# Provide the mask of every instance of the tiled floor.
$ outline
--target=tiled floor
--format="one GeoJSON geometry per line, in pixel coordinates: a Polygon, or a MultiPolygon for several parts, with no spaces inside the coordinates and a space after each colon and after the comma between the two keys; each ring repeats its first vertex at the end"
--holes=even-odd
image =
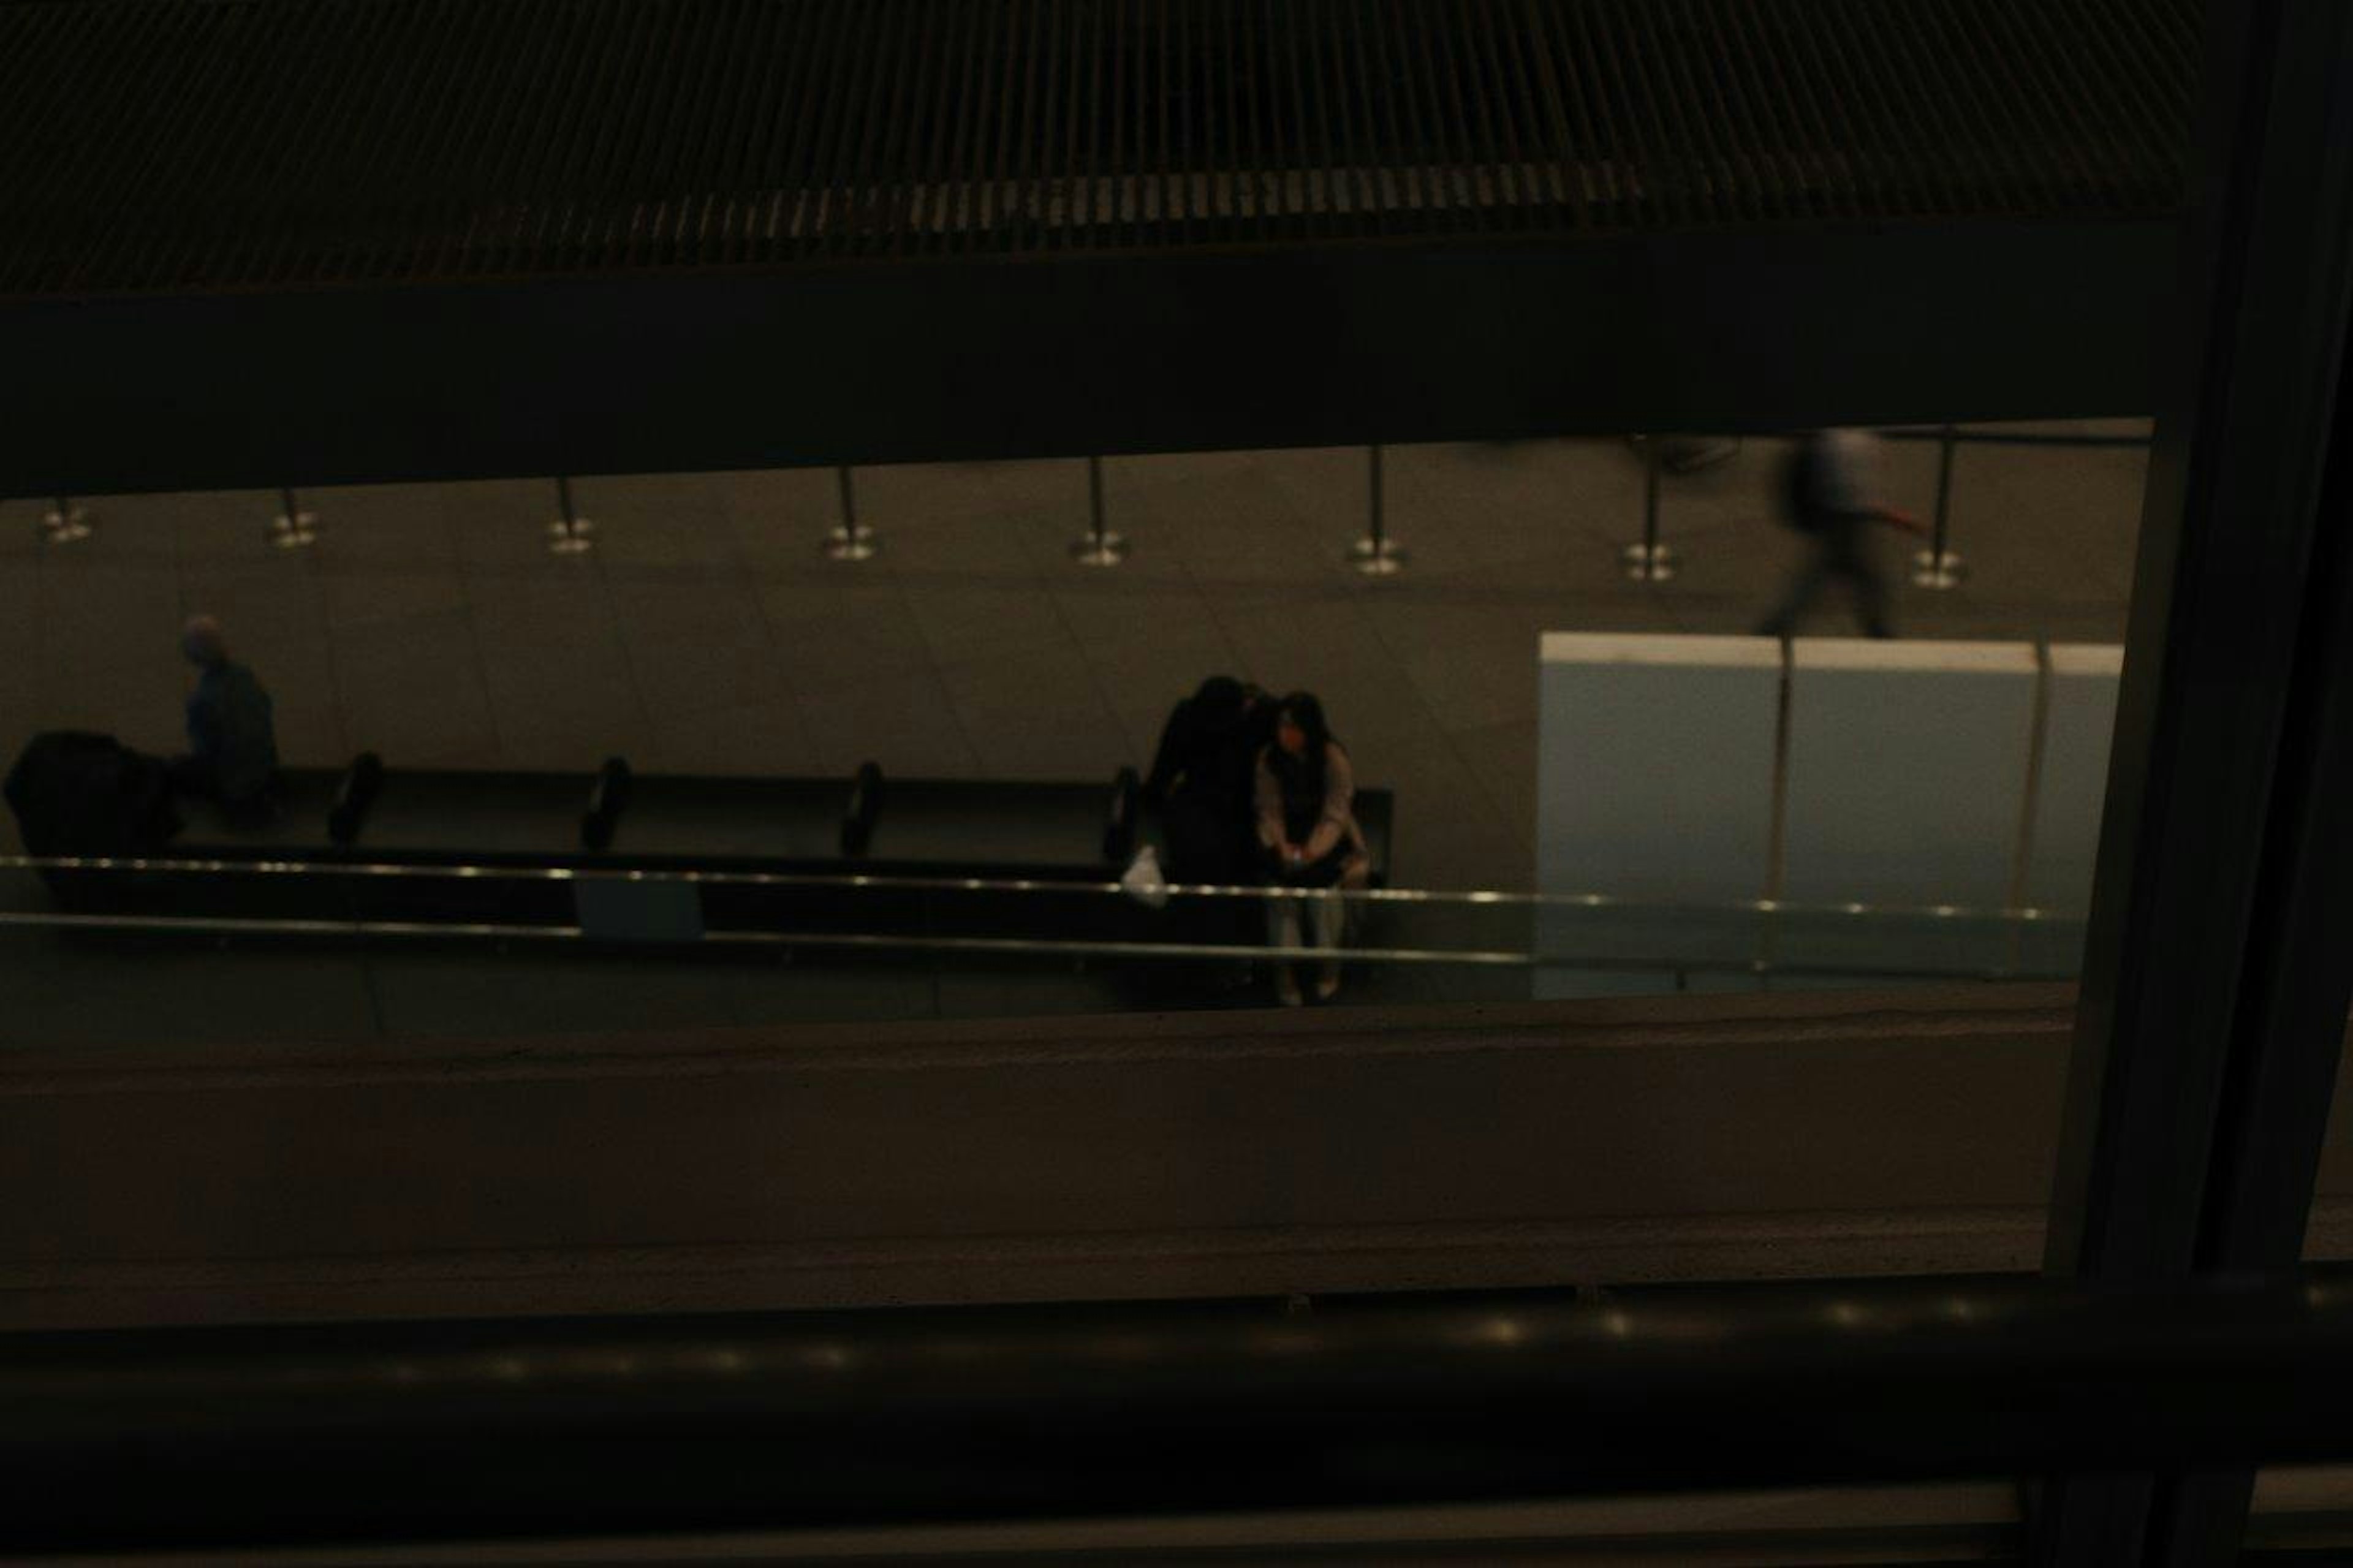
{"type": "MultiPolygon", "coordinates": [[[[1391,447],[1384,461],[1389,529],[1413,553],[1405,575],[1371,582],[1342,563],[1366,519],[1368,464],[1362,449],[1124,458],[1105,463],[1106,511],[1133,551],[1117,570],[1083,569],[1066,552],[1087,521],[1086,465],[1073,460],[859,470],[856,500],[884,547],[871,563],[836,565],[817,546],[839,515],[836,476],[821,471],[579,479],[575,495],[599,529],[594,554],[559,559],[544,548],[554,486],[541,480],[310,491],[322,542],[290,553],[266,542],[276,498],[267,492],[90,499],[98,531],[69,547],[38,542],[36,502],[0,502],[0,734],[76,723],[159,751],[176,745],[183,676],[172,646],[182,616],[209,610],[273,690],[288,759],[332,763],[365,746],[399,763],[581,768],[617,752],[647,770],[844,774],[867,757],[902,775],[1096,778],[1146,757],[1166,707],[1205,674],[1230,670],[1278,689],[1317,689],[1366,779],[1399,791],[1398,878],[1448,886],[1525,886],[1531,871],[1536,636],[1553,628],[1746,630],[1800,548],[1768,520],[1779,448],[1751,441],[1727,468],[1664,481],[1663,532],[1684,552],[1684,574],[1657,588],[1625,582],[1615,552],[1639,531],[1643,471],[1623,442],[1391,447]]],[[[2145,460],[2137,450],[1966,447],[1955,470],[1953,533],[1974,571],[1957,593],[1903,592],[1904,628],[1915,635],[2111,639],[2121,636],[2145,460]]],[[[1890,499],[1925,515],[1934,503],[1935,447],[1890,446],[1890,499]]]]}

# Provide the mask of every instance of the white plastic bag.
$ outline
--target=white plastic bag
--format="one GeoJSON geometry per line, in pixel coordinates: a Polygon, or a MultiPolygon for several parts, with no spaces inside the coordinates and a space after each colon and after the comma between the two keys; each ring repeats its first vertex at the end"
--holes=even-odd
{"type": "Polygon", "coordinates": [[[1157,859],[1155,847],[1146,845],[1136,853],[1120,879],[1120,886],[1126,895],[1153,909],[1163,908],[1168,900],[1167,886],[1157,859]]]}

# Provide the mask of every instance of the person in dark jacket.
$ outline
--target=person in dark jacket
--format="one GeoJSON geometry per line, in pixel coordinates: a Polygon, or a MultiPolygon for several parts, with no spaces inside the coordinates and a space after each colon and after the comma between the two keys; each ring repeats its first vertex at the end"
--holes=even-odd
{"type": "MultiPolygon", "coordinates": [[[[1319,897],[1282,891],[1268,899],[1269,937],[1275,947],[1303,947],[1302,911],[1313,915],[1312,945],[1336,951],[1342,943],[1346,904],[1339,890],[1365,888],[1369,883],[1370,861],[1363,834],[1354,814],[1354,768],[1346,749],[1331,734],[1319,700],[1310,693],[1293,692],[1279,705],[1274,741],[1262,750],[1256,775],[1255,798],[1258,839],[1278,888],[1322,890],[1319,897]]],[[[1276,994],[1283,1005],[1301,1005],[1303,999],[1291,962],[1276,962],[1276,994]]],[[[1321,963],[1314,990],[1319,1002],[1335,998],[1342,972],[1336,955],[1321,963]]]]}
{"type": "Polygon", "coordinates": [[[1253,862],[1253,772],[1259,752],[1272,732],[1272,707],[1261,691],[1231,677],[1206,679],[1193,695],[1179,701],[1165,725],[1143,795],[1161,814],[1170,878],[1175,881],[1229,885],[1247,880],[1253,862]]]}
{"type": "Polygon", "coordinates": [[[181,638],[184,654],[200,672],[185,708],[190,752],[173,763],[174,785],[183,792],[216,800],[233,816],[266,814],[278,764],[272,703],[268,693],[248,668],[231,659],[218,623],[207,615],[189,619],[181,638]]]}

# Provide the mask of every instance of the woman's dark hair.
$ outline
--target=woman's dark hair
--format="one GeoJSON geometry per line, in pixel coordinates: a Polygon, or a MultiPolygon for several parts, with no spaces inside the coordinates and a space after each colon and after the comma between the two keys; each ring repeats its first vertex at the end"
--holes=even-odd
{"type": "Polygon", "coordinates": [[[1334,739],[1328,727],[1319,699],[1307,691],[1294,691],[1282,698],[1280,710],[1282,718],[1297,724],[1307,737],[1311,752],[1320,751],[1323,745],[1334,739]]]}
{"type": "Polygon", "coordinates": [[[1329,747],[1337,742],[1330,731],[1320,700],[1310,692],[1294,691],[1282,699],[1278,712],[1277,725],[1286,721],[1297,724],[1307,740],[1303,755],[1293,764],[1279,744],[1275,748],[1278,765],[1297,765],[1303,773],[1306,792],[1319,798],[1324,789],[1329,747]]]}

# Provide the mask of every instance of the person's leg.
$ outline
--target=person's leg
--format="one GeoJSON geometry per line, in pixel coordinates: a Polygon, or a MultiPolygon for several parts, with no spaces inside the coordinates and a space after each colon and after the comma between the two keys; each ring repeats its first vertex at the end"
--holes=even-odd
{"type": "Polygon", "coordinates": [[[1333,950],[1333,955],[1321,962],[1316,989],[1319,1000],[1329,1001],[1338,994],[1342,966],[1337,952],[1345,944],[1349,904],[1345,893],[1366,888],[1369,882],[1369,858],[1357,854],[1349,856],[1334,888],[1316,900],[1319,907],[1317,945],[1333,950]]]}
{"type": "Polygon", "coordinates": [[[1870,549],[1870,542],[1854,530],[1841,539],[1834,558],[1838,574],[1843,577],[1853,598],[1857,616],[1866,637],[1883,639],[1894,637],[1891,594],[1870,549]]]}
{"type": "Polygon", "coordinates": [[[1319,1000],[1330,1001],[1339,989],[1341,966],[1335,952],[1341,946],[1345,917],[1345,902],[1336,890],[1328,890],[1315,897],[1315,928],[1314,945],[1333,951],[1334,955],[1319,960],[1315,984],[1315,994],[1319,1000]]]}
{"type": "MultiPolygon", "coordinates": [[[[1293,949],[1303,946],[1299,896],[1286,892],[1271,896],[1267,901],[1270,945],[1281,949],[1293,949]]],[[[1272,959],[1277,997],[1283,1005],[1298,1006],[1303,1000],[1298,985],[1293,959],[1278,955],[1272,959]]]]}
{"type": "Polygon", "coordinates": [[[1831,571],[1831,551],[1824,545],[1816,545],[1793,577],[1780,603],[1760,622],[1756,635],[1780,637],[1794,634],[1802,617],[1822,589],[1831,571]]]}

